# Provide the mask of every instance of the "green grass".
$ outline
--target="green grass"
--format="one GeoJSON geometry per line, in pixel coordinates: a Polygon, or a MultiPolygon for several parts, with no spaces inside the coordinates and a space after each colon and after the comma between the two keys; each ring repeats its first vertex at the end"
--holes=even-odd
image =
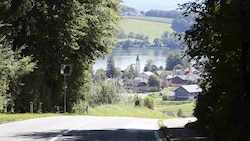
{"type": "Polygon", "coordinates": [[[56,116],[61,115],[59,114],[31,114],[25,113],[27,114],[0,114],[0,124],[5,123],[16,121],[26,120],[28,119],[39,118],[43,117],[56,116]]]}
{"type": "Polygon", "coordinates": [[[165,32],[167,31],[172,34],[173,30],[171,27],[172,19],[166,18],[148,17],[126,17],[121,23],[121,27],[124,31],[127,36],[130,32],[132,32],[136,34],[144,34],[144,35],[149,37],[149,41],[152,42],[156,38],[161,38],[161,35],[165,32]]]}
{"type": "MultiPolygon", "coordinates": [[[[156,104],[154,110],[149,109],[145,107],[137,107],[130,105],[131,106],[119,105],[104,105],[100,106],[92,107],[89,108],[89,114],[87,115],[96,116],[122,116],[129,117],[150,118],[157,118],[161,119],[165,118],[169,118],[171,117],[163,116],[162,111],[172,111],[177,114],[178,110],[182,109],[184,115],[187,116],[191,116],[195,105],[195,101],[162,101],[162,96],[159,95],[159,92],[149,95],[154,98],[156,104]]],[[[25,114],[0,114],[0,124],[10,122],[24,120],[28,119],[45,117],[54,116],[61,116],[66,114],[28,114],[29,113],[25,114]]],[[[168,93],[171,89],[165,89],[164,88],[163,93],[164,94],[168,93]]],[[[67,114],[68,115],[86,115],[86,113],[84,114],[67,114]]]]}
{"type": "MultiPolygon", "coordinates": [[[[181,109],[182,109],[184,115],[187,116],[191,116],[193,113],[193,111],[195,107],[195,101],[168,101],[170,100],[164,101],[162,100],[162,96],[159,95],[159,93],[155,93],[151,95],[155,100],[156,104],[155,110],[162,111],[172,111],[177,114],[178,110],[181,109]]],[[[163,94],[167,94],[171,89],[164,89],[163,92],[163,94]]]]}
{"type": "MultiPolygon", "coordinates": [[[[120,116],[131,117],[148,118],[163,118],[163,116],[161,112],[157,110],[151,110],[147,108],[143,107],[126,106],[116,105],[105,105],[101,106],[98,106],[94,108],[90,108],[89,110],[89,114],[91,115],[98,116],[120,116]]],[[[165,116],[164,118],[166,118],[165,116]]]]}
{"type": "Polygon", "coordinates": [[[131,19],[140,20],[145,21],[156,22],[163,23],[172,24],[173,19],[171,18],[167,18],[155,17],[151,17],[137,16],[128,16],[124,18],[131,19]]]}

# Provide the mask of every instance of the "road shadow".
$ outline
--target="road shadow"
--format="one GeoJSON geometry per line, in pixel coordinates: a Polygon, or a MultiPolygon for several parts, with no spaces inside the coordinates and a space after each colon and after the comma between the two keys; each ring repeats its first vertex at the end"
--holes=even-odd
{"type": "Polygon", "coordinates": [[[204,134],[192,129],[183,127],[184,128],[169,128],[165,129],[167,133],[167,135],[170,141],[212,141],[208,139],[204,134]]]}
{"type": "Polygon", "coordinates": [[[156,141],[155,135],[154,131],[159,133],[160,139],[162,139],[162,141],[166,141],[166,137],[165,137],[163,132],[159,131],[149,130],[145,130],[125,129],[118,129],[114,130],[110,129],[111,130],[74,130],[70,131],[64,130],[55,131],[43,132],[37,132],[28,134],[24,134],[16,135],[15,137],[25,138],[30,140],[34,140],[61,141],[156,141]]]}

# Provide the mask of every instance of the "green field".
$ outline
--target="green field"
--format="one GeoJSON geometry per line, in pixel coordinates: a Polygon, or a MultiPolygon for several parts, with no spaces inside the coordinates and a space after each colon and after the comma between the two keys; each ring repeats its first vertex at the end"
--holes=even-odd
{"type": "Polygon", "coordinates": [[[124,17],[124,20],[122,20],[121,25],[121,27],[124,31],[127,36],[130,32],[132,32],[136,34],[144,34],[144,35],[149,37],[149,41],[152,42],[156,38],[161,38],[161,36],[164,32],[169,31],[167,32],[172,33],[173,31],[172,27],[171,29],[172,19],[167,18],[149,17],[140,17],[131,16],[127,17],[124,17]]]}
{"type": "MultiPolygon", "coordinates": [[[[151,95],[155,100],[156,105],[155,110],[162,111],[171,111],[175,113],[176,115],[179,109],[181,109],[182,110],[184,115],[187,116],[192,116],[194,108],[195,108],[195,101],[172,101],[168,100],[164,101],[162,100],[162,96],[159,95],[159,93],[154,93],[156,94],[151,95]]],[[[170,92],[170,89],[165,89],[164,88],[163,93],[167,94],[169,90],[170,92]]]]}

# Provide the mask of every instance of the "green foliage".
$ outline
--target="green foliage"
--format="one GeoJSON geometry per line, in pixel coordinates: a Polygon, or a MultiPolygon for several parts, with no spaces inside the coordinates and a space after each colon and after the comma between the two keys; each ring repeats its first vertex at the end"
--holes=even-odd
{"type": "Polygon", "coordinates": [[[90,90],[91,90],[88,96],[87,97],[87,102],[85,102],[90,104],[90,106],[100,105],[109,104],[116,104],[120,102],[122,97],[122,96],[119,94],[123,92],[123,88],[120,86],[119,85],[116,80],[112,79],[108,79],[110,80],[105,80],[100,82],[96,82],[94,83],[90,86],[90,90]]]}
{"type": "Polygon", "coordinates": [[[107,76],[109,78],[114,78],[115,74],[115,65],[113,55],[110,55],[107,60],[106,77],[107,76]]]}
{"type": "Polygon", "coordinates": [[[166,59],[166,70],[173,70],[176,65],[183,65],[183,63],[180,55],[175,53],[171,53],[173,52],[169,53],[166,59]]]}
{"type": "Polygon", "coordinates": [[[135,95],[134,96],[134,100],[133,98],[134,104],[135,106],[139,106],[139,107],[143,106],[143,101],[142,97],[137,94],[135,95]]]}
{"type": "Polygon", "coordinates": [[[148,71],[154,72],[158,70],[158,68],[155,64],[154,66],[154,63],[152,59],[148,59],[150,60],[147,60],[147,64],[145,64],[144,70],[145,72],[148,71]]]}
{"type": "Polygon", "coordinates": [[[151,96],[148,96],[144,98],[144,106],[148,108],[153,110],[155,105],[154,97],[153,99],[151,96]]]}
{"type": "Polygon", "coordinates": [[[16,98],[16,93],[10,93],[10,85],[15,86],[15,92],[20,91],[20,86],[21,88],[22,84],[19,79],[23,76],[28,74],[34,70],[36,63],[32,62],[32,58],[29,56],[21,56],[22,50],[26,48],[23,45],[19,50],[15,51],[12,50],[12,47],[9,41],[4,37],[3,37],[1,38],[0,39],[0,110],[2,113],[3,109],[6,113],[8,111],[8,107],[12,109],[13,110],[14,101],[16,98]]]}
{"type": "Polygon", "coordinates": [[[177,113],[177,116],[180,117],[184,117],[184,115],[182,109],[179,109],[177,113]]]}
{"type": "Polygon", "coordinates": [[[115,67],[115,73],[114,74],[115,78],[121,77],[122,75],[121,68],[117,67],[115,67]]]}
{"type": "Polygon", "coordinates": [[[94,75],[94,79],[96,82],[100,82],[106,79],[107,79],[106,72],[104,69],[97,69],[94,75]]]}
{"type": "Polygon", "coordinates": [[[137,72],[135,67],[132,63],[125,71],[124,76],[129,79],[132,79],[136,77],[137,75],[138,77],[138,72],[137,72]]]}
{"type": "Polygon", "coordinates": [[[184,32],[189,29],[191,28],[191,27],[194,23],[194,17],[191,13],[189,16],[185,16],[181,15],[178,16],[173,19],[172,26],[173,30],[175,30],[177,32],[184,32]]]}
{"type": "Polygon", "coordinates": [[[158,88],[158,92],[161,86],[161,83],[160,78],[156,75],[150,75],[148,81],[148,86],[151,87],[157,87],[158,88]]]}
{"type": "Polygon", "coordinates": [[[19,50],[23,44],[27,45],[21,55],[24,56],[32,56],[37,62],[37,68],[32,74],[24,76],[20,81],[24,84],[22,88],[17,91],[15,83],[11,83],[9,92],[16,94],[15,101],[15,106],[16,112],[27,112],[30,100],[38,107],[39,103],[43,102],[43,112],[51,112],[56,111],[56,107],[63,107],[63,77],[59,74],[61,64],[73,64],[73,71],[71,76],[67,77],[67,108],[69,113],[74,103],[80,98],[84,98],[87,92],[88,83],[90,80],[91,66],[97,57],[102,57],[111,50],[115,42],[115,34],[117,31],[120,18],[119,14],[121,9],[120,0],[116,1],[112,0],[87,2],[83,1],[74,1],[68,0],[62,1],[58,0],[50,1],[40,0],[42,1],[22,1],[18,2],[7,1],[0,4],[1,9],[0,16],[1,25],[7,26],[0,26],[0,35],[6,35],[6,38],[11,41],[13,50],[19,50]]]}
{"type": "Polygon", "coordinates": [[[197,15],[196,22],[191,29],[187,31],[184,38],[187,46],[186,54],[196,61],[196,66],[204,68],[205,75],[203,80],[201,83],[203,93],[199,95],[196,108],[194,113],[198,120],[197,124],[218,140],[250,140],[249,132],[250,128],[248,125],[250,112],[245,108],[250,106],[250,88],[248,84],[250,76],[250,53],[249,46],[250,42],[249,34],[250,29],[249,27],[250,21],[245,19],[250,19],[250,1],[227,0],[223,1],[217,0],[212,1],[206,0],[202,3],[188,3],[183,6],[186,14],[193,12],[197,15]]]}
{"type": "Polygon", "coordinates": [[[162,101],[165,101],[169,99],[167,94],[163,94],[162,97],[162,101]]]}

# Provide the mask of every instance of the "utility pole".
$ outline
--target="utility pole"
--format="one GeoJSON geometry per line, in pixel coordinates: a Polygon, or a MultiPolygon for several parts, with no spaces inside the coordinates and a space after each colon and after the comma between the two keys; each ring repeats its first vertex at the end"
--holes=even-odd
{"type": "Polygon", "coordinates": [[[66,90],[67,88],[66,77],[71,75],[72,71],[72,65],[68,64],[61,64],[61,67],[60,74],[64,76],[64,113],[68,112],[67,111],[67,97],[66,90]]]}

